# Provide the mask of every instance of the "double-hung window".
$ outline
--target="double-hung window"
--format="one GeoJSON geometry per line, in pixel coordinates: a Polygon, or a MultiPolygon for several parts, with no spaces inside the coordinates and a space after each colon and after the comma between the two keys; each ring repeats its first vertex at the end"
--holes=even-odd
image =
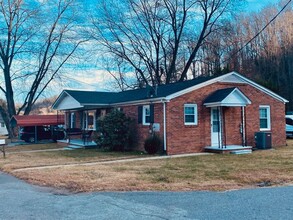
{"type": "Polygon", "coordinates": [[[144,105],[142,111],[143,109],[143,115],[142,113],[143,117],[143,125],[150,125],[150,105],[144,105]]]}
{"type": "Polygon", "coordinates": [[[198,121],[197,112],[197,104],[185,104],[184,107],[184,124],[187,125],[197,125],[198,121]]]}
{"type": "Polygon", "coordinates": [[[270,111],[270,106],[260,106],[259,109],[260,128],[261,131],[270,130],[271,128],[270,111]]]}

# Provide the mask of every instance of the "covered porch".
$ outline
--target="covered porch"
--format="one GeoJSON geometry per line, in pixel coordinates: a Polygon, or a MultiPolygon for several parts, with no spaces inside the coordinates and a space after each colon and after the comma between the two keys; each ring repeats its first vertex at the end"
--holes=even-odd
{"type": "Polygon", "coordinates": [[[211,130],[211,139],[210,146],[205,146],[205,151],[209,152],[218,153],[247,154],[252,152],[252,146],[247,146],[246,125],[246,106],[252,103],[237,87],[222,89],[216,91],[206,98],[203,105],[210,109],[211,130]]]}

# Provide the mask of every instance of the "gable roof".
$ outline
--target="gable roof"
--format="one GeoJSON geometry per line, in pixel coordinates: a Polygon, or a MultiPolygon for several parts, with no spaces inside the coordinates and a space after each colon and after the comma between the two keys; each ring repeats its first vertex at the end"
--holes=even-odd
{"type": "Polygon", "coordinates": [[[198,78],[191,80],[158,86],[157,88],[149,87],[144,88],[140,89],[128,90],[120,92],[107,92],[91,91],[69,90],[63,90],[62,92],[53,104],[53,108],[56,109],[57,107],[64,98],[69,96],[75,100],[80,103],[80,106],[76,106],[76,108],[81,107],[86,105],[90,106],[91,105],[95,106],[100,105],[98,106],[104,105],[104,106],[116,104],[132,102],[139,101],[154,100],[152,101],[159,100],[165,98],[170,95],[183,90],[190,87],[201,83],[209,80],[216,77],[198,77],[198,78]],[[153,91],[157,95],[149,96],[150,89],[157,90],[153,91]]]}
{"type": "Polygon", "coordinates": [[[204,100],[204,105],[208,107],[225,106],[245,106],[249,104],[251,104],[251,102],[241,91],[241,90],[235,87],[230,88],[220,89],[214,92],[204,100]]]}
{"type": "Polygon", "coordinates": [[[76,105],[76,109],[77,107],[81,108],[87,106],[107,106],[128,104],[137,103],[141,103],[161,101],[163,100],[167,101],[192,91],[205,86],[218,82],[246,83],[260,90],[278,100],[284,103],[288,102],[287,100],[267,89],[258,84],[235,72],[229,73],[218,77],[214,76],[201,76],[195,79],[186,81],[162,85],[157,86],[157,88],[148,87],[146,88],[130,90],[119,92],[108,92],[88,91],[66,90],[62,91],[62,92],[53,104],[53,108],[56,109],[64,110],[67,108],[57,108],[65,97],[69,97],[73,100],[75,100],[81,105],[76,105]],[[153,94],[152,96],[149,94],[153,94]]]}

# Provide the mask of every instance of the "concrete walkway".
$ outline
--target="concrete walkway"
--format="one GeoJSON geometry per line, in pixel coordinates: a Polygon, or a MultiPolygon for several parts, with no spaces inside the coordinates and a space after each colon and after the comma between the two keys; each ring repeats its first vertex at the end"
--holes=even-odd
{"type": "Polygon", "coordinates": [[[49,152],[58,151],[62,151],[66,149],[62,148],[53,148],[55,149],[51,149],[35,150],[29,150],[17,151],[7,152],[6,150],[6,154],[10,154],[23,153],[30,153],[45,152],[49,152]]]}
{"type": "Polygon", "coordinates": [[[148,157],[140,158],[142,157],[137,158],[119,159],[115,160],[103,161],[96,162],[76,163],[72,164],[56,165],[41,166],[37,167],[32,167],[16,169],[13,172],[23,171],[34,170],[46,169],[55,168],[71,167],[78,166],[89,166],[98,165],[111,164],[122,163],[139,161],[152,160],[157,160],[168,159],[184,157],[196,156],[211,155],[211,153],[194,153],[190,154],[173,155],[169,156],[158,156],[148,157]]]}

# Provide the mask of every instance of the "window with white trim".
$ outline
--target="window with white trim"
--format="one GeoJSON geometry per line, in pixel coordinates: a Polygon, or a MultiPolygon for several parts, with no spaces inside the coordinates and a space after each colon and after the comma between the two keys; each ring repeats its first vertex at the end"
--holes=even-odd
{"type": "Polygon", "coordinates": [[[197,104],[184,104],[184,124],[187,125],[197,125],[198,121],[197,112],[197,104]]]}
{"type": "Polygon", "coordinates": [[[95,111],[86,111],[88,112],[84,112],[84,126],[82,126],[86,129],[84,130],[95,130],[96,128],[96,116],[95,111]]]}
{"type": "Polygon", "coordinates": [[[144,105],[142,109],[143,111],[143,115],[142,113],[143,121],[142,119],[143,125],[150,125],[150,105],[144,105]]]}
{"type": "Polygon", "coordinates": [[[271,128],[270,111],[270,106],[260,106],[259,109],[260,128],[261,131],[270,130],[271,128]]]}

